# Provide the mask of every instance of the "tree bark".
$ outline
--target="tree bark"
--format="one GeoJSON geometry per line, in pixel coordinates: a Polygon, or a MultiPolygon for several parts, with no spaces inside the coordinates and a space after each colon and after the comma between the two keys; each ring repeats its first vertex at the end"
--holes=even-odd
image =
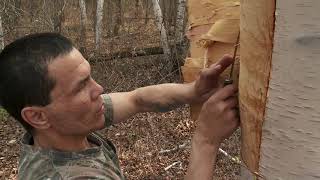
{"type": "Polygon", "coordinates": [[[79,0],[80,12],[80,52],[85,53],[86,49],[86,34],[87,20],[86,5],[85,0],[79,0]]]}
{"type": "Polygon", "coordinates": [[[176,31],[175,36],[177,40],[177,42],[181,42],[183,39],[185,32],[185,16],[186,4],[186,0],[179,0],[178,3],[177,14],[176,23],[175,28],[176,26],[176,31]]]}
{"type": "Polygon", "coordinates": [[[242,151],[243,158],[251,173],[244,169],[241,179],[246,180],[255,178],[254,171],[266,179],[303,179],[314,180],[320,178],[320,133],[319,128],[320,120],[320,101],[319,97],[320,87],[320,64],[318,60],[320,56],[319,46],[320,42],[320,16],[318,9],[320,2],[315,0],[296,0],[288,1],[280,0],[274,1],[266,0],[256,1],[242,0],[241,9],[241,53],[240,86],[239,90],[241,111],[242,130],[246,138],[243,142],[242,151]]]}
{"type": "Polygon", "coordinates": [[[269,179],[304,179],[313,180],[320,179],[320,98],[319,94],[320,90],[320,65],[319,61],[320,57],[320,15],[319,13],[320,1],[316,0],[292,0],[288,1],[280,0],[276,0],[276,18],[274,36],[274,47],[272,57],[272,66],[269,86],[268,91],[268,99],[266,108],[265,119],[262,129],[262,135],[260,169],[261,173],[269,179]]]}
{"type": "Polygon", "coordinates": [[[152,0],[155,17],[157,27],[160,32],[161,44],[162,45],[165,56],[166,57],[168,61],[170,61],[171,55],[171,51],[169,46],[167,34],[167,30],[165,28],[164,21],[161,9],[159,4],[159,0],[152,0]]]}
{"type": "Polygon", "coordinates": [[[101,40],[101,36],[103,29],[102,30],[103,24],[102,25],[103,14],[103,10],[104,0],[97,0],[96,17],[95,35],[95,49],[97,53],[100,49],[101,40]]]}
{"type": "Polygon", "coordinates": [[[1,14],[0,16],[0,52],[4,47],[4,34],[2,21],[1,14]]]}

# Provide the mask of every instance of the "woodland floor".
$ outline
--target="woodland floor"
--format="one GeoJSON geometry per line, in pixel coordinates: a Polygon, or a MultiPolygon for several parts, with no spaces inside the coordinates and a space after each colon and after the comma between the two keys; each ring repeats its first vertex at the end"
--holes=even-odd
{"type": "MultiPolygon", "coordinates": [[[[194,127],[194,123],[190,118],[189,107],[185,106],[167,113],[147,113],[139,114],[130,119],[125,123],[113,126],[101,132],[116,145],[122,169],[127,179],[183,179],[188,164],[190,148],[181,149],[176,151],[164,154],[158,153],[163,149],[171,149],[186,142],[191,139],[194,127]],[[175,162],[181,162],[181,166],[177,165],[165,171],[165,168],[175,162]]],[[[121,59],[116,61],[96,62],[91,62],[94,79],[105,87],[105,92],[124,91],[132,90],[138,87],[167,82],[179,82],[179,75],[175,74],[170,74],[165,77],[160,76],[162,56],[145,56],[145,57],[121,59]]],[[[23,132],[14,120],[0,113],[0,179],[15,179],[17,172],[17,163],[19,155],[19,140],[23,132]]],[[[225,180],[231,180],[238,179],[239,175],[240,167],[224,156],[220,152],[218,155],[215,175],[214,179],[225,180]]],[[[223,143],[222,148],[233,156],[239,156],[239,139],[240,133],[238,130],[231,138],[223,143]]]]}

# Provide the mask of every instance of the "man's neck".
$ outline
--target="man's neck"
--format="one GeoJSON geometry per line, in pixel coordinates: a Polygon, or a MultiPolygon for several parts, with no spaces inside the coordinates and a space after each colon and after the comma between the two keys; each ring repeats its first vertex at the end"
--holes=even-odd
{"type": "Polygon", "coordinates": [[[87,136],[69,136],[65,135],[63,136],[55,134],[33,133],[34,145],[35,146],[40,147],[46,149],[51,149],[60,151],[73,152],[85,150],[91,147],[91,146],[87,138],[87,136]]]}

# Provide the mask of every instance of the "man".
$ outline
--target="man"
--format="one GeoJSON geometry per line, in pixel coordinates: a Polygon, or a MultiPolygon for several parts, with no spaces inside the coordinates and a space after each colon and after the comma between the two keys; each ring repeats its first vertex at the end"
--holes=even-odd
{"type": "Polygon", "coordinates": [[[238,120],[235,109],[237,103],[235,98],[236,88],[231,85],[224,87],[219,87],[218,82],[219,74],[232,63],[232,58],[228,56],[223,57],[218,63],[203,71],[195,82],[188,84],[164,84],[140,88],[130,92],[103,94],[103,88],[93,80],[90,74],[90,65],[68,39],[58,34],[52,33],[42,33],[27,36],[17,40],[5,47],[0,56],[0,103],[16,120],[20,122],[27,131],[21,141],[21,155],[19,163],[18,179],[124,179],[119,164],[115,149],[111,142],[102,138],[96,131],[117,123],[122,122],[138,112],[156,111],[163,112],[183,104],[199,101],[206,101],[199,116],[198,123],[192,142],[192,153],[186,179],[211,179],[213,175],[213,166],[219,146],[222,140],[228,137],[238,126],[238,120]]]}

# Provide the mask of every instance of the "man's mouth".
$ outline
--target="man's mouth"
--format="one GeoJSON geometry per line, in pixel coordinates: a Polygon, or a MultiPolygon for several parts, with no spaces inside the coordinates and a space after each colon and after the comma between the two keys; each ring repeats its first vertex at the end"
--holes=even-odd
{"type": "Polygon", "coordinates": [[[105,109],[104,104],[105,103],[103,103],[97,113],[97,114],[102,115],[100,114],[104,114],[105,109]]]}

